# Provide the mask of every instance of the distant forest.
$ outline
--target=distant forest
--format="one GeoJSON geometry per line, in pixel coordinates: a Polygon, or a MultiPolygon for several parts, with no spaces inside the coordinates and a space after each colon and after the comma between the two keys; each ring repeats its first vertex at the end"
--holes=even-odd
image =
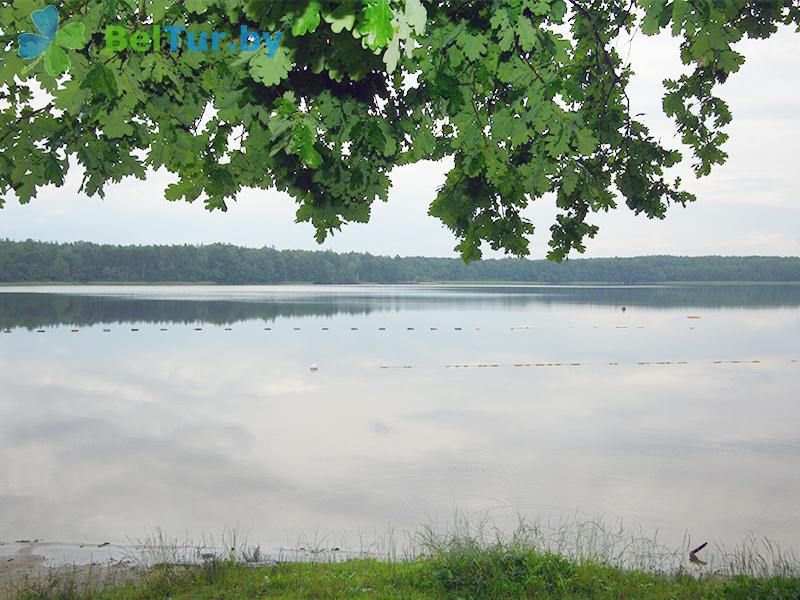
{"type": "Polygon", "coordinates": [[[30,241],[0,240],[0,282],[62,282],[75,283],[98,282],[154,283],[174,282],[232,284],[303,283],[336,283],[483,282],[575,283],[580,282],[632,283],[727,281],[777,282],[800,281],[800,257],[686,257],[658,256],[568,260],[560,264],[542,260],[498,259],[465,264],[459,259],[414,257],[389,257],[358,253],[244,248],[226,244],[165,246],[115,246],[81,242],[61,244],[30,241]]]}

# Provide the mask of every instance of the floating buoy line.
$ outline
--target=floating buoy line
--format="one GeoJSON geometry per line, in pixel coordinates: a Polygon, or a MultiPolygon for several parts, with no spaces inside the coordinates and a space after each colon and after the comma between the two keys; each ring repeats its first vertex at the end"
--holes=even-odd
{"type": "MultiPolygon", "coordinates": [[[[639,361],[623,362],[600,362],[594,363],[573,361],[551,362],[517,362],[506,364],[496,362],[478,363],[456,363],[440,365],[446,369],[488,369],[511,368],[577,368],[587,366],[600,366],[619,367],[628,365],[633,366],[651,366],[724,365],[758,365],[766,363],[773,364],[800,364],[800,359],[763,360],[759,359],[718,359],[692,362],[676,360],[639,361]]],[[[450,329],[432,326],[422,328],[410,327],[396,327],[395,332],[425,330],[432,332],[442,332],[450,329]]],[[[510,327],[511,331],[550,329],[550,325],[523,325],[510,327]]],[[[421,367],[404,364],[402,365],[380,365],[379,369],[400,369],[407,370],[421,367]]],[[[611,329],[646,329],[641,325],[607,325],[611,329]]],[[[35,329],[35,334],[44,334],[57,331],[62,328],[57,327],[52,329],[35,329]]],[[[368,331],[364,328],[352,326],[341,328],[353,332],[368,331]]],[[[291,327],[291,331],[316,331],[316,328],[291,327]]],[[[185,326],[196,332],[209,331],[200,326],[185,326]]],[[[135,333],[143,331],[140,327],[132,327],[124,331],[135,333]]],[[[78,328],[68,328],[67,331],[73,334],[79,334],[82,330],[78,328]]],[[[325,325],[319,329],[323,332],[332,332],[331,327],[325,325]]],[[[451,331],[462,332],[470,328],[453,327],[451,331]]],[[[11,335],[15,330],[3,328],[2,333],[11,335]]],[[[385,332],[390,331],[388,327],[376,327],[377,331],[385,332]]],[[[101,329],[103,333],[110,333],[115,330],[106,327],[101,329]]],[[[234,331],[233,327],[225,326],[223,330],[228,333],[234,331]]],[[[320,368],[315,364],[311,364],[310,371],[316,371],[320,368]]],[[[161,326],[158,331],[167,332],[172,330],[161,326]]],[[[274,331],[273,327],[264,327],[264,331],[274,331]]],[[[688,319],[700,319],[700,316],[692,315],[688,319]]],[[[481,331],[481,327],[475,327],[473,331],[481,331]]],[[[599,329],[598,325],[592,325],[592,329],[599,329]]],[[[692,326],[687,329],[693,330],[696,328],[692,326]]]]}
{"type": "MultiPolygon", "coordinates": [[[[549,329],[550,325],[522,325],[520,326],[513,326],[509,329],[513,331],[549,329]]],[[[644,325],[614,325],[614,329],[645,329],[644,325]]],[[[686,318],[694,320],[701,319],[701,315],[688,315],[686,318]]],[[[3,334],[9,334],[13,333],[13,329],[3,328],[3,334]]],[[[428,331],[438,331],[441,329],[437,326],[430,326],[428,331]]],[[[196,326],[192,329],[197,332],[203,331],[203,327],[196,326]]],[[[464,331],[465,327],[453,327],[453,331],[464,331]]],[[[80,328],[69,329],[71,333],[80,333],[80,328]]],[[[415,331],[417,327],[406,327],[405,331],[415,331]]],[[[36,333],[46,333],[47,330],[37,328],[36,333]]],[[[388,327],[377,327],[378,331],[387,331],[388,327]]],[[[323,331],[331,331],[330,327],[325,326],[320,329],[323,331]]],[[[233,331],[233,327],[224,327],[225,332],[233,331]]],[[[302,327],[293,327],[292,331],[302,331],[302,327]]],[[[350,331],[359,331],[360,327],[350,327],[350,331]]],[[[105,334],[111,332],[111,329],[105,328],[102,330],[105,334]]],[[[264,331],[272,331],[273,327],[264,327],[264,331]]],[[[131,328],[130,332],[138,332],[140,328],[131,328]]],[[[168,328],[160,328],[160,332],[167,332],[168,328]]],[[[474,331],[481,331],[481,327],[475,327],[474,331]]],[[[594,324],[591,329],[597,329],[600,327],[594,324]]],[[[573,325],[568,325],[567,329],[573,329],[573,325]]],[[[622,307],[623,314],[627,307],[622,307]]],[[[693,326],[688,329],[695,329],[693,326]]]]}
{"type": "MultiPolygon", "coordinates": [[[[720,360],[691,362],[687,361],[648,361],[593,363],[585,362],[521,362],[505,364],[499,363],[464,363],[446,364],[441,367],[447,369],[486,369],[509,368],[572,368],[588,366],[666,366],[709,365],[758,365],[766,363],[777,364],[784,362],[780,360],[766,361],[759,359],[743,359],[741,360],[720,360]]],[[[403,369],[422,368],[415,365],[380,365],[379,369],[403,369]]],[[[788,363],[799,364],[798,359],[790,359],[788,363]]]]}
{"type": "MultiPolygon", "coordinates": [[[[482,331],[481,327],[468,328],[461,326],[449,328],[444,328],[437,326],[420,327],[414,326],[396,327],[395,331],[428,331],[432,332],[449,331],[461,332],[470,330],[482,331]]],[[[551,329],[550,325],[524,325],[522,326],[512,326],[507,329],[503,327],[499,330],[522,331],[533,331],[551,329]]],[[[234,331],[234,327],[204,324],[204,326],[187,326],[195,332],[205,331],[207,327],[219,327],[226,332],[234,331]]],[[[644,325],[609,325],[608,328],[620,330],[627,329],[646,329],[644,325]]],[[[341,330],[358,331],[366,331],[370,329],[357,326],[346,326],[341,330]]],[[[31,330],[41,334],[56,331],[62,328],[57,326],[50,329],[41,329],[31,330]]],[[[316,331],[316,328],[291,327],[291,331],[316,331]]],[[[324,332],[335,331],[330,326],[323,326],[318,329],[324,332]]],[[[127,330],[133,332],[144,331],[139,327],[132,327],[127,330]]],[[[390,328],[384,326],[375,328],[382,332],[391,330],[390,328]]],[[[4,328],[1,333],[12,334],[15,330],[4,328]]],[[[70,333],[78,333],[83,330],[77,328],[69,328],[70,333]]],[[[272,327],[264,327],[263,331],[280,331],[272,327]]],[[[103,333],[113,332],[111,328],[102,328],[103,333]]],[[[165,327],[159,327],[159,331],[166,332],[171,330],[165,327]]],[[[590,329],[600,329],[600,326],[594,325],[590,329]]],[[[571,329],[576,328],[570,325],[564,327],[571,329]]],[[[690,325],[689,329],[696,329],[690,325]]],[[[173,329],[180,329],[178,326],[173,329]]]]}

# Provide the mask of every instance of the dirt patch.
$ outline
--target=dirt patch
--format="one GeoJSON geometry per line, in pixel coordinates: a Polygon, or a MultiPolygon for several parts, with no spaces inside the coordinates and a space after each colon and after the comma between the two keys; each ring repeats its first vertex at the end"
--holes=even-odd
{"type": "Polygon", "coordinates": [[[0,600],[15,598],[17,591],[23,588],[28,590],[47,589],[52,591],[67,587],[72,590],[122,583],[135,577],[138,572],[129,562],[123,561],[77,565],[53,565],[52,561],[48,561],[45,555],[49,544],[42,542],[20,542],[0,546],[0,600]]]}
{"type": "Polygon", "coordinates": [[[22,543],[15,553],[11,555],[0,556],[0,579],[6,579],[12,576],[18,576],[30,573],[42,567],[45,562],[45,556],[36,553],[37,543],[22,543]]]}

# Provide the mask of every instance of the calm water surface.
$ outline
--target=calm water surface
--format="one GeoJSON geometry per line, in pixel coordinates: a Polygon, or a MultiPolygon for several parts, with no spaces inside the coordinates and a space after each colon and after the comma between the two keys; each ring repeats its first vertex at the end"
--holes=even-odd
{"type": "Polygon", "coordinates": [[[69,544],[126,541],[161,527],[175,535],[213,533],[235,526],[269,549],[316,537],[357,546],[362,537],[452,520],[455,510],[504,524],[526,517],[622,520],[627,527],[661,532],[662,542],[678,544],[684,535],[731,544],[750,534],[770,537],[793,549],[800,545],[800,286],[638,287],[294,287],[0,288],[0,341],[0,542],[37,538],[69,544]]]}

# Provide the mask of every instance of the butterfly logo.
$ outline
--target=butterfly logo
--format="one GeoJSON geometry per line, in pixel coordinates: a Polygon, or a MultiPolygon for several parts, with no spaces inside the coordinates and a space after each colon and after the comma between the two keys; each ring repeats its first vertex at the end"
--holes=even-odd
{"type": "Polygon", "coordinates": [[[32,12],[33,23],[40,33],[23,33],[19,35],[19,56],[24,59],[35,59],[35,62],[29,65],[24,72],[30,71],[39,61],[44,60],[45,71],[55,78],[68,71],[71,65],[70,60],[64,49],[82,49],[85,45],[85,29],[83,23],[71,23],[59,29],[59,13],[57,8],[51,4],[43,9],[32,12]]]}

